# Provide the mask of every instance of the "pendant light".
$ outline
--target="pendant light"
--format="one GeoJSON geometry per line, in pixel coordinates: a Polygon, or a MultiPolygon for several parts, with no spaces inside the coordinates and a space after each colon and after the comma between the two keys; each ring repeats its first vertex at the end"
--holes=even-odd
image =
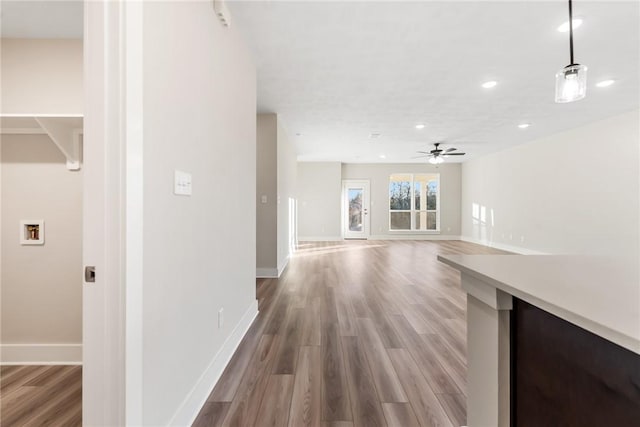
{"type": "Polygon", "coordinates": [[[586,96],[587,66],[574,63],[573,42],[573,28],[572,5],[572,0],[568,0],[569,8],[569,30],[570,52],[570,64],[565,67],[556,73],[555,103],[566,103],[580,100],[586,96]]]}

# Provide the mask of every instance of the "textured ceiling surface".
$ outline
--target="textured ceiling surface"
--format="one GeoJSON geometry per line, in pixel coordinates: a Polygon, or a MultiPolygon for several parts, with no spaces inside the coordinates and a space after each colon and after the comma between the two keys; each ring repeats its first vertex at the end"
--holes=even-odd
{"type": "Polygon", "coordinates": [[[429,149],[432,142],[445,141],[444,148],[454,146],[469,153],[447,161],[461,161],[506,148],[634,109],[639,107],[639,2],[574,2],[574,16],[585,20],[575,32],[575,61],[588,66],[587,99],[568,104],[554,104],[554,76],[558,70],[569,63],[568,33],[559,33],[556,28],[568,19],[567,2],[281,2],[277,1],[257,2],[233,1],[229,4],[234,25],[240,29],[253,52],[258,71],[258,106],[260,111],[277,113],[296,144],[299,159],[305,161],[380,162],[415,162],[416,151],[429,149]],[[609,78],[617,79],[609,88],[595,88],[595,82],[609,78]],[[494,89],[483,89],[480,84],[489,80],[499,81],[494,89]],[[517,124],[532,123],[528,129],[518,129],[517,124]],[[427,125],[421,131],[414,128],[419,122],[427,125]],[[371,133],[380,133],[379,138],[370,138],[371,133]]]}
{"type": "Polygon", "coordinates": [[[83,0],[75,0],[60,1],[52,0],[44,1],[22,0],[2,0],[0,7],[1,16],[0,25],[2,38],[53,38],[74,39],[83,38],[83,0]]]}
{"type": "MultiPolygon", "coordinates": [[[[258,110],[277,113],[296,144],[299,160],[358,162],[415,162],[416,150],[430,150],[432,142],[443,141],[443,147],[455,147],[469,154],[446,161],[462,161],[579,126],[640,107],[640,10],[638,1],[616,2],[574,1],[574,15],[585,20],[575,33],[576,61],[589,67],[587,98],[571,104],[554,104],[554,73],[568,63],[568,34],[557,32],[557,27],[568,19],[566,1],[424,2],[229,1],[233,25],[238,27],[253,51],[258,71],[258,110]],[[595,82],[609,78],[617,79],[609,88],[595,88],[595,82]],[[483,89],[480,84],[491,79],[499,82],[493,89],[483,89]],[[528,129],[518,129],[518,123],[532,123],[528,129]],[[414,128],[420,123],[427,125],[421,131],[414,128]]],[[[2,1],[2,37],[53,38],[82,38],[82,1],[2,1]]]]}

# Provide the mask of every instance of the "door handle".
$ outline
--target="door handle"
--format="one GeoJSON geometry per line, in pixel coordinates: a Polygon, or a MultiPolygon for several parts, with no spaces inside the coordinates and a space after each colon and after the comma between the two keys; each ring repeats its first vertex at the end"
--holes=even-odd
{"type": "Polygon", "coordinates": [[[94,283],[95,281],[95,266],[87,266],[85,267],[84,278],[86,283],[94,283]]]}

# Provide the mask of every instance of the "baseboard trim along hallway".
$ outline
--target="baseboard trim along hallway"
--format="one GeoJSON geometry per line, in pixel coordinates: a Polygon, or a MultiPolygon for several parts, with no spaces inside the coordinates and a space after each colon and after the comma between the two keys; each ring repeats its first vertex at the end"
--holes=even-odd
{"type": "Polygon", "coordinates": [[[278,276],[278,270],[275,268],[257,268],[256,271],[256,278],[277,278],[278,276]]]}
{"type": "Polygon", "coordinates": [[[82,365],[82,344],[2,344],[0,347],[1,365],[82,365]]]}
{"type": "Polygon", "coordinates": [[[279,278],[282,274],[286,268],[289,262],[290,257],[288,255],[281,263],[277,268],[256,268],[256,278],[260,279],[261,278],[279,278]]]}
{"type": "Polygon", "coordinates": [[[209,365],[185,399],[169,423],[169,425],[178,425],[183,426],[192,425],[201,409],[218,381],[243,338],[258,314],[258,302],[256,299],[249,307],[219,351],[211,361],[209,365]]]}

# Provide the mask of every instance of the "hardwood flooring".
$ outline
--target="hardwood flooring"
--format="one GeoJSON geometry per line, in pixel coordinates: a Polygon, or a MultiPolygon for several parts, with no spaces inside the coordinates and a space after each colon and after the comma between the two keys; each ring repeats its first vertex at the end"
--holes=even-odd
{"type": "Polygon", "coordinates": [[[4,427],[17,426],[23,427],[34,426],[82,426],[82,366],[1,366],[0,371],[0,425],[4,427]]]}
{"type": "Polygon", "coordinates": [[[280,426],[359,427],[460,426],[466,424],[466,296],[460,288],[459,273],[437,261],[436,254],[500,254],[504,252],[460,241],[347,241],[337,242],[302,243],[281,278],[258,280],[257,291],[260,312],[195,422],[195,426],[280,426]]]}

